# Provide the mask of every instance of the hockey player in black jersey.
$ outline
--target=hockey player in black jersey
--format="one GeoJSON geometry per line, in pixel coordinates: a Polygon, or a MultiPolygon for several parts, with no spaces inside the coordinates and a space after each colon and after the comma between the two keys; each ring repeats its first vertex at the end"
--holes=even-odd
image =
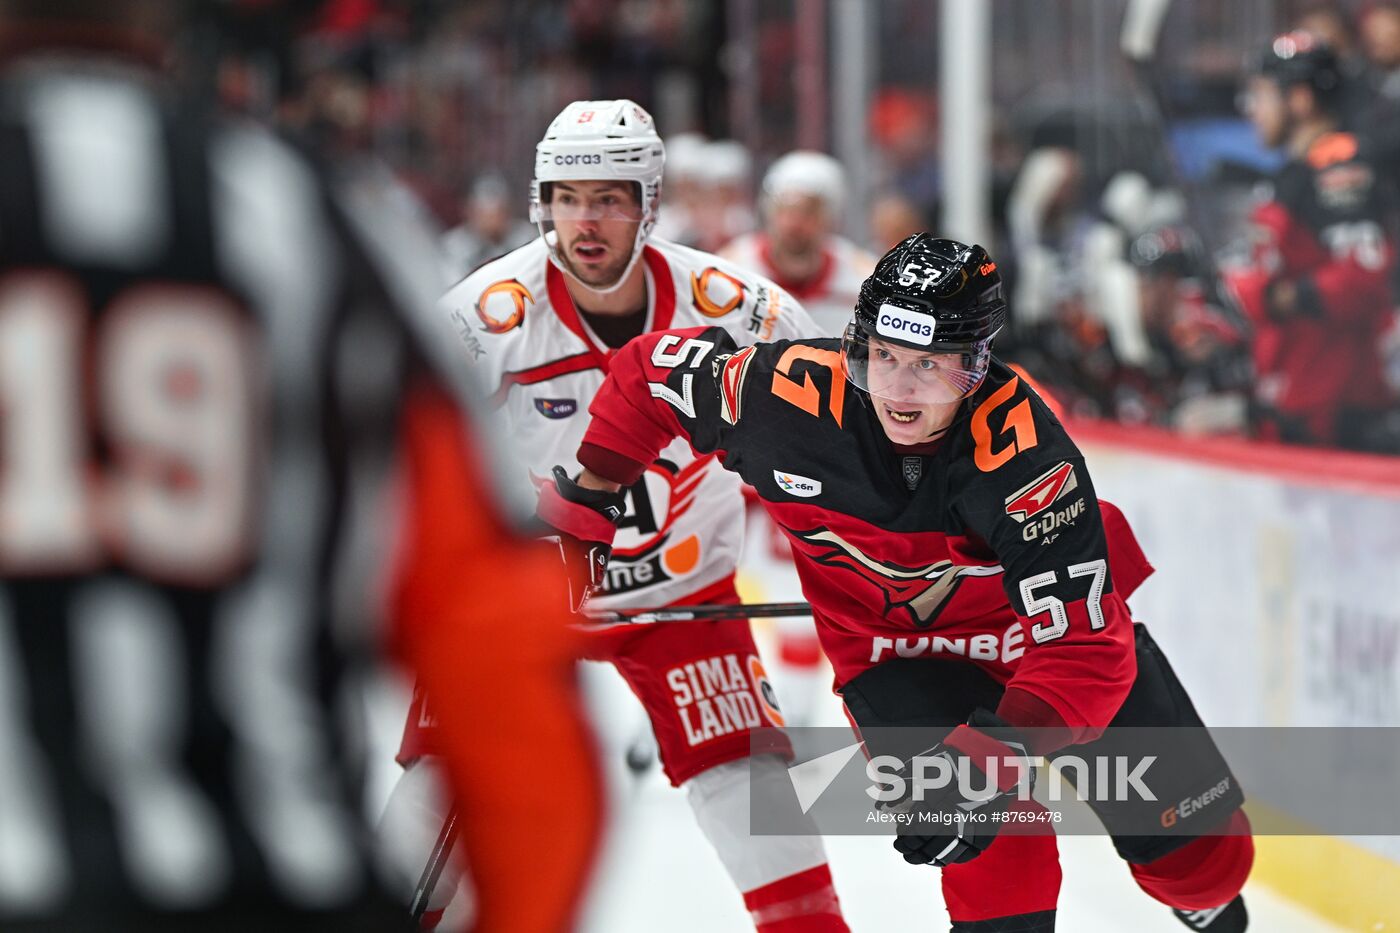
{"type": "MultiPolygon", "coordinates": [[[[716,328],[645,335],[621,350],[590,410],[593,419],[577,456],[585,470],[576,481],[558,474],[541,498],[540,514],[596,558],[609,536],[598,511],[677,435],[745,478],[789,541],[847,712],[867,737],[882,726],[946,726],[942,753],[979,769],[996,756],[1052,755],[1067,748],[1118,749],[1109,726],[1201,726],[1189,698],[1145,627],[1133,621],[1125,601],[1151,570],[1121,512],[1096,497],[1086,464],[1064,427],[1022,375],[996,360],[990,348],[1007,312],[996,264],[980,249],[919,233],[890,250],[866,281],[844,340],[781,341],[740,349],[716,328]]],[[[1195,929],[1237,933],[1247,924],[1241,892],[1254,853],[1237,783],[1204,729],[1197,728],[1176,799],[1224,785],[1219,801],[1167,834],[1136,835],[1127,829],[1161,817],[1138,804],[1094,803],[1138,885],[1195,929]]],[[[941,829],[902,827],[895,847],[909,862],[938,864],[955,933],[1053,930],[1060,875],[1053,835],[999,834],[952,820],[941,829]]],[[[950,789],[926,810],[1020,807],[1004,786],[997,803],[975,802],[950,789]]]]}

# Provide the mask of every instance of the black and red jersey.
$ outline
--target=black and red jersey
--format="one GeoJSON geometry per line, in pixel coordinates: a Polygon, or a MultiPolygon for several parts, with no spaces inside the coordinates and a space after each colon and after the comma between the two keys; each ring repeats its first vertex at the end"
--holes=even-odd
{"type": "Polygon", "coordinates": [[[1396,255],[1385,222],[1393,203],[1389,186],[1376,170],[1365,141],[1349,133],[1329,133],[1316,140],[1302,157],[1288,162],[1275,178],[1272,198],[1258,205],[1253,214],[1253,267],[1230,278],[1243,308],[1255,325],[1254,355],[1259,401],[1292,423],[1291,437],[1322,443],[1334,442],[1338,409],[1384,409],[1390,401],[1376,343],[1393,310],[1392,271],[1396,255]],[[1297,288],[1299,315],[1279,320],[1269,313],[1269,291],[1283,281],[1297,288]]]}
{"type": "Polygon", "coordinates": [[[967,401],[941,445],[920,451],[896,449],[886,438],[866,397],[845,381],[836,340],[778,341],[739,350],[722,329],[649,333],[618,353],[608,379],[590,407],[593,420],[578,454],[581,464],[609,480],[627,483],[675,436],[685,436],[700,452],[715,452],[752,487],[791,543],[796,565],[839,685],[870,666],[895,657],[957,656],[979,665],[1009,688],[999,714],[1021,726],[1067,725],[1074,741],[1089,737],[1113,718],[1134,677],[1132,622],[1124,600],[1151,571],[1120,512],[1097,500],[1083,458],[1054,414],[1022,377],[996,360],[982,386],[967,401]]]}
{"type": "MultiPolygon", "coordinates": [[[[450,358],[453,332],[433,314],[432,240],[400,211],[382,178],[328,171],[261,128],[184,101],[154,74],[95,53],[0,61],[0,648],[0,928],[34,930],[395,930],[409,926],[407,909],[378,880],[364,810],[365,741],[352,715],[378,662],[383,622],[450,709],[472,710],[470,735],[445,720],[451,764],[476,778],[459,827],[484,899],[482,928],[521,918],[520,865],[539,875],[539,859],[502,842],[506,815],[488,770],[527,753],[518,743],[537,735],[553,761],[591,754],[574,719],[557,557],[506,535],[514,515],[489,458],[508,445],[482,428],[450,358]],[[528,696],[501,718],[479,713],[509,688],[528,696]],[[398,505],[397,572],[389,586],[391,503],[398,505]]],[[[575,894],[551,869],[549,892],[531,891],[531,912],[575,894]]],[[[566,850],[588,847],[587,831],[563,834],[566,850]]],[[[590,821],[597,806],[574,805],[590,821]]]]}

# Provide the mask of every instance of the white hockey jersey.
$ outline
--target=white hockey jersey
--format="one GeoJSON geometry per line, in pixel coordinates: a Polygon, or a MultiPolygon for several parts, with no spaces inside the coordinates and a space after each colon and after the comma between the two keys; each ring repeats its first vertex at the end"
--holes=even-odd
{"type": "Polygon", "coordinates": [[[757,232],[738,237],[720,250],[720,255],[753,272],[777,281],[788,293],[800,301],[816,323],[822,337],[840,337],[851,319],[861,285],[874,269],[876,258],[848,239],[834,235],[827,237],[824,249],[824,261],[820,272],[807,283],[784,282],[773,267],[770,257],[769,239],[765,233],[757,232]]]}
{"type": "MultiPolygon", "coordinates": [[[[573,474],[580,469],[575,456],[588,422],[587,407],[604,380],[612,352],[594,334],[569,297],[564,274],[551,262],[543,239],[538,239],[478,269],[446,294],[439,305],[452,318],[469,360],[485,383],[525,459],[519,471],[520,483],[543,484],[557,463],[573,474]]],[[[628,508],[618,531],[604,589],[591,603],[599,608],[668,604],[690,596],[733,574],[743,548],[744,504],[737,475],[723,470],[713,455],[698,457],[686,441],[677,439],[628,492],[628,508]]],[[[649,298],[645,331],[696,326],[724,326],[739,343],[816,336],[818,329],[801,305],[773,283],[718,257],[652,237],[642,254],[649,298]]]]}

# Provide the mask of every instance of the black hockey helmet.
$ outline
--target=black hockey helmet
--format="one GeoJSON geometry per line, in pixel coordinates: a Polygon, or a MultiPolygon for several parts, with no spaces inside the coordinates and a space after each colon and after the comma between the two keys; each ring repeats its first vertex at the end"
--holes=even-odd
{"type": "Polygon", "coordinates": [[[1171,275],[1186,278],[1199,278],[1203,261],[1203,248],[1195,232],[1184,226],[1173,224],[1163,224],[1149,229],[1134,239],[1128,249],[1129,262],[1143,275],[1171,275]]]}
{"type": "Polygon", "coordinates": [[[1259,74],[1276,82],[1284,89],[1299,84],[1307,85],[1326,109],[1333,109],[1337,104],[1342,90],[1344,78],[1339,60],[1335,52],[1318,37],[1302,29],[1276,36],[1263,52],[1257,70],[1259,74]]]}
{"type": "Polygon", "coordinates": [[[883,397],[896,373],[908,367],[927,385],[928,391],[919,395],[929,401],[950,401],[970,395],[980,383],[989,365],[991,341],[1005,324],[1007,307],[997,266],[982,247],[920,233],[907,238],[884,255],[861,287],[853,318],[843,339],[842,358],[847,378],[860,389],[883,397]],[[880,363],[890,364],[897,357],[901,364],[885,366],[887,379],[880,374],[880,363]],[[873,340],[877,359],[871,359],[873,340]]]}

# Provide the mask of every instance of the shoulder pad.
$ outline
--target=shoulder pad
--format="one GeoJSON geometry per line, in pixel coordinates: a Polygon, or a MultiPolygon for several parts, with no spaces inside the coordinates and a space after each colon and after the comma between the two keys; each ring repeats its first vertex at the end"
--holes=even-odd
{"type": "Polygon", "coordinates": [[[777,323],[796,302],[776,284],[728,259],[675,244],[663,242],[660,247],[678,280],[678,293],[688,295],[689,303],[700,315],[727,329],[739,339],[745,332],[750,340],[768,341],[787,335],[776,333],[777,323]]]}
{"type": "Polygon", "coordinates": [[[1036,393],[1023,376],[1002,366],[994,366],[989,373],[987,381],[973,398],[967,424],[973,448],[972,457],[976,469],[982,473],[995,473],[1015,461],[1018,465],[1012,472],[1034,469],[1040,462],[1079,454],[1064,429],[1049,407],[1036,393]]]}
{"type": "Polygon", "coordinates": [[[538,239],[482,266],[449,290],[439,301],[439,306],[449,317],[458,335],[475,361],[486,354],[486,341],[521,330],[542,300],[546,301],[543,271],[548,259],[538,239]]]}

